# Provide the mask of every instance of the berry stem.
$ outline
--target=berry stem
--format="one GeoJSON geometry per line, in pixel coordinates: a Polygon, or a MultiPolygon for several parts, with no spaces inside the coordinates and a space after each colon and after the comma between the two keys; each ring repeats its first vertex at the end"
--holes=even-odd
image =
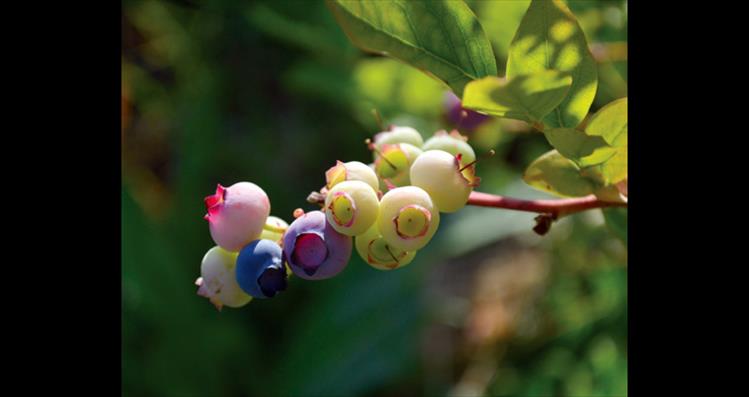
{"type": "MultiPolygon", "coordinates": [[[[467,164],[458,170],[461,172],[472,165],[476,164],[479,160],[481,158],[478,158],[476,159],[470,163],[467,164]]],[[[492,148],[487,154],[482,157],[485,158],[486,158],[494,156],[496,152],[492,148]]]]}
{"type": "MultiPolygon", "coordinates": [[[[472,191],[466,204],[483,207],[499,208],[519,211],[532,212],[551,215],[555,219],[567,215],[591,209],[610,207],[628,207],[627,203],[623,202],[613,202],[601,201],[594,195],[573,198],[559,199],[525,200],[475,191],[472,191]]],[[[316,194],[317,203],[324,203],[325,199],[325,195],[321,194],[316,194]]]]}
{"type": "Polygon", "coordinates": [[[389,165],[393,168],[393,170],[397,171],[397,167],[383,155],[381,151],[372,143],[371,139],[366,139],[364,144],[367,144],[368,148],[378,154],[382,160],[383,160],[389,165]]]}
{"type": "Polygon", "coordinates": [[[595,195],[574,198],[542,200],[523,200],[480,192],[472,191],[468,199],[467,204],[476,206],[497,208],[546,214],[552,214],[555,218],[590,209],[609,207],[627,207],[627,203],[619,202],[608,202],[599,200],[595,195]]]}
{"type": "Polygon", "coordinates": [[[400,264],[398,260],[395,256],[390,249],[388,245],[385,245],[385,247],[388,252],[392,258],[396,263],[396,264],[400,264]]]}
{"type": "Polygon", "coordinates": [[[384,126],[381,115],[377,109],[372,109],[372,114],[374,115],[377,125],[380,130],[381,131],[385,131],[384,126]]]}

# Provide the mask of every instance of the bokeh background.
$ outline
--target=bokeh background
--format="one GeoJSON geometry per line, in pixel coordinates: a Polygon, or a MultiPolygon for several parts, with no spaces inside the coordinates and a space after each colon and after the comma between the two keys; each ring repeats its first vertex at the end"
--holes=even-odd
{"type": "MultiPolygon", "coordinates": [[[[414,125],[427,139],[437,129],[452,128],[443,108],[445,87],[413,68],[393,60],[362,53],[347,40],[322,1],[147,1],[122,2],[122,384],[124,396],[484,396],[623,396],[627,394],[627,263],[626,230],[606,223],[600,209],[561,219],[544,238],[531,232],[534,214],[470,207],[444,217],[435,238],[407,267],[391,272],[374,271],[355,255],[343,273],[330,280],[312,282],[292,277],[287,291],[275,298],[220,312],[195,292],[201,257],[213,245],[205,220],[203,198],[221,184],[252,180],[269,194],[273,214],[291,222],[294,208],[317,209],[304,199],[324,184],[324,172],[338,160],[372,161],[363,140],[379,131],[370,110],[376,107],[387,123],[414,125]]],[[[478,153],[496,149],[497,155],[478,164],[483,191],[529,198],[548,197],[522,183],[521,172],[535,157],[551,149],[542,134],[529,130],[525,124],[496,121],[467,133],[478,153]]],[[[599,65],[599,89],[591,111],[627,94],[627,9],[624,1],[567,1],[583,27],[599,65]]],[[[509,43],[529,1],[469,1],[492,42],[502,76],[509,43]]]]}

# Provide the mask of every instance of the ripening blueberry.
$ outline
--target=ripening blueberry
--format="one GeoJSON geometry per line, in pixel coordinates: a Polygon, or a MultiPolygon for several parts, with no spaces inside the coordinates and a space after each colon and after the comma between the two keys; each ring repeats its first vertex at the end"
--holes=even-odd
{"type": "Polygon", "coordinates": [[[491,119],[491,117],[463,107],[460,98],[451,92],[447,92],[445,95],[444,106],[447,119],[457,128],[462,130],[471,131],[475,130],[481,125],[491,119]]]}
{"type": "Polygon", "coordinates": [[[479,182],[479,178],[475,177],[475,164],[468,165],[463,169],[459,157],[441,150],[428,150],[418,157],[412,166],[410,172],[411,183],[425,190],[439,209],[439,211],[448,213],[457,211],[465,206],[470,194],[479,182]]]}
{"type": "Polygon", "coordinates": [[[383,145],[388,144],[392,144],[407,143],[420,148],[424,143],[421,134],[415,129],[411,127],[391,125],[388,130],[377,133],[374,137],[373,141],[377,148],[381,150],[383,145]]]}
{"type": "Polygon", "coordinates": [[[244,247],[239,253],[236,263],[236,279],[241,289],[255,298],[271,298],[281,291],[285,290],[287,286],[287,278],[286,269],[283,262],[283,256],[281,247],[273,241],[261,239],[252,242],[244,247]]]}
{"type": "Polygon", "coordinates": [[[426,141],[422,147],[423,151],[434,150],[442,150],[456,156],[460,153],[463,164],[468,164],[476,160],[476,156],[474,150],[467,142],[467,137],[460,134],[457,130],[453,130],[449,135],[446,131],[442,130],[434,133],[434,135],[426,141]]]}
{"type": "Polygon", "coordinates": [[[326,187],[329,191],[337,184],[344,181],[361,181],[367,184],[373,188],[375,192],[379,191],[379,181],[373,168],[363,163],[356,161],[345,162],[337,161],[336,165],[326,171],[326,187]]]}
{"type": "Polygon", "coordinates": [[[216,246],[208,251],[203,257],[201,265],[201,276],[197,279],[195,284],[199,287],[197,294],[204,297],[208,298],[219,311],[224,305],[234,308],[240,307],[245,305],[251,301],[252,297],[243,291],[238,284],[235,275],[235,267],[238,254],[233,252],[226,251],[220,247],[216,246]]]}
{"type": "Polygon", "coordinates": [[[375,191],[371,186],[361,181],[345,181],[337,184],[326,194],[325,205],[325,212],[328,223],[339,233],[349,236],[355,236],[364,233],[377,219],[379,212],[379,200],[375,191]]]}
{"type": "Polygon", "coordinates": [[[229,251],[237,252],[250,242],[259,238],[270,212],[270,203],[267,195],[261,188],[251,182],[240,182],[226,188],[219,184],[216,193],[204,199],[208,212],[204,218],[208,221],[211,236],[216,244],[229,251]]]}
{"type": "Polygon", "coordinates": [[[284,239],[284,256],[292,272],[303,279],[312,280],[318,280],[333,277],[344,269],[348,263],[352,250],[352,238],[336,231],[326,220],[326,215],[320,211],[311,211],[299,217],[293,221],[287,230],[284,239]]]}
{"type": "Polygon", "coordinates": [[[393,270],[408,265],[415,257],[417,251],[412,251],[408,252],[396,247],[390,246],[382,237],[376,225],[373,225],[364,233],[355,237],[355,246],[358,253],[365,262],[374,268],[381,270],[393,270]]]}
{"type": "Polygon", "coordinates": [[[380,215],[376,224],[381,235],[389,245],[407,251],[415,251],[427,245],[437,230],[440,218],[438,209],[427,192],[416,186],[405,186],[393,189],[384,194],[380,202],[380,215]]]}
{"type": "Polygon", "coordinates": [[[407,143],[401,143],[397,144],[384,144],[381,149],[378,149],[377,157],[375,161],[375,171],[378,177],[382,179],[388,179],[394,186],[404,186],[410,184],[409,176],[409,172],[411,165],[422,152],[422,150],[415,146],[407,143]]]}

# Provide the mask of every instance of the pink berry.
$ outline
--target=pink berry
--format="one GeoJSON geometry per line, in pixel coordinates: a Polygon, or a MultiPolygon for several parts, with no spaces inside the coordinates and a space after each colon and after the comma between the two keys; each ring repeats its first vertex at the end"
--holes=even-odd
{"type": "Polygon", "coordinates": [[[259,238],[270,212],[270,203],[267,195],[261,188],[251,182],[240,182],[226,188],[219,184],[215,194],[204,198],[208,213],[203,217],[208,221],[211,236],[217,245],[228,251],[238,252],[247,244],[259,238]]]}

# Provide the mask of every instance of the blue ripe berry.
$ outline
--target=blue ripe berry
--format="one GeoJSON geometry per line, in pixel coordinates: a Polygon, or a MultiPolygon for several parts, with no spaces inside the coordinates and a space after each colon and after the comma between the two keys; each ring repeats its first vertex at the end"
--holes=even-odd
{"type": "Polygon", "coordinates": [[[284,256],[292,272],[303,279],[312,280],[318,280],[333,277],[345,268],[350,258],[353,246],[351,237],[338,233],[326,220],[326,215],[320,211],[311,211],[295,219],[287,230],[284,239],[284,256]]]}
{"type": "Polygon", "coordinates": [[[242,248],[237,258],[236,267],[236,279],[241,289],[251,296],[258,298],[269,298],[286,289],[287,283],[287,277],[282,257],[282,249],[278,244],[270,240],[261,239],[254,241],[242,248]]]}

